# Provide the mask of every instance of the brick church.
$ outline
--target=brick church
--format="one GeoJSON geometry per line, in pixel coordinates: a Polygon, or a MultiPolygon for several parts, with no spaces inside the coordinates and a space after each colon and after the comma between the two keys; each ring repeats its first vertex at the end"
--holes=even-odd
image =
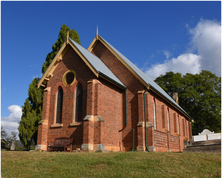
{"type": "Polygon", "coordinates": [[[38,139],[36,149],[44,150],[48,150],[48,145],[53,145],[55,138],[66,137],[73,138],[73,142],[72,149],[90,150],[99,151],[103,150],[122,151],[129,151],[133,150],[144,151],[183,151],[184,147],[192,141],[191,117],[178,105],[178,99],[173,99],[160,87],[122,54],[97,33],[97,34],[87,50],[68,37],[53,60],[38,84],[38,87],[45,86],[43,104],[42,119],[39,123],[38,128],[38,139]]]}

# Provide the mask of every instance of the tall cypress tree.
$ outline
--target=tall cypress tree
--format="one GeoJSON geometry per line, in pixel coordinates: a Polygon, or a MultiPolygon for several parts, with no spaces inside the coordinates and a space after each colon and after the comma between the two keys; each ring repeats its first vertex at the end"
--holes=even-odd
{"type": "MultiPolygon", "coordinates": [[[[43,92],[44,88],[42,87],[38,88],[37,90],[37,85],[40,80],[40,78],[34,78],[32,82],[29,86],[28,93],[28,97],[25,101],[24,106],[22,106],[22,112],[23,112],[21,120],[19,124],[19,136],[20,140],[26,148],[31,148],[29,147],[33,144],[37,145],[38,124],[41,119],[42,115],[42,110],[43,92]]],[[[43,65],[42,68],[42,74],[44,74],[50,64],[65,41],[67,36],[67,31],[69,31],[69,37],[75,41],[80,44],[79,34],[74,29],[70,30],[70,28],[65,25],[62,25],[57,41],[52,46],[52,51],[46,56],[46,60],[43,65]]]]}

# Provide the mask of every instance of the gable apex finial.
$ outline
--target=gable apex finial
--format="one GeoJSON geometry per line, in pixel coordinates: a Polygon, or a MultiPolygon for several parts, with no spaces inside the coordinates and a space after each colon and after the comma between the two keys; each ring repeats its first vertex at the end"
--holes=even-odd
{"type": "Polygon", "coordinates": [[[98,36],[98,26],[97,24],[97,29],[96,36],[98,36]]]}
{"type": "Polygon", "coordinates": [[[69,29],[67,32],[67,40],[66,41],[68,45],[69,32],[69,29]]]}

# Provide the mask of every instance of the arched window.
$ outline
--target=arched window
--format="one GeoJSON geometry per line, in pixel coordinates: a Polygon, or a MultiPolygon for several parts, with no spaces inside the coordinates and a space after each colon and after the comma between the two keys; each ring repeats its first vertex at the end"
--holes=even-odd
{"type": "Polygon", "coordinates": [[[167,118],[168,128],[168,132],[169,130],[169,108],[167,108],[167,118]]]}
{"type": "Polygon", "coordinates": [[[185,136],[185,120],[184,119],[182,120],[183,126],[183,136],[185,136]]]}
{"type": "Polygon", "coordinates": [[[56,110],[56,123],[62,123],[62,112],[63,98],[63,90],[61,86],[58,88],[57,95],[56,110]]]}
{"type": "Polygon", "coordinates": [[[76,88],[75,99],[75,122],[82,122],[82,111],[83,95],[83,88],[81,84],[82,83],[79,83],[76,88]]]}
{"type": "Polygon", "coordinates": [[[156,123],[155,110],[156,110],[155,107],[155,100],[153,98],[153,111],[154,125],[154,129],[156,129],[156,123]]]}
{"type": "Polygon", "coordinates": [[[177,117],[178,129],[178,135],[180,132],[180,128],[179,125],[180,127],[179,120],[179,113],[177,117]]]}
{"type": "Polygon", "coordinates": [[[177,129],[176,120],[176,113],[174,113],[174,132],[177,133],[177,129]]]}
{"type": "Polygon", "coordinates": [[[165,117],[166,119],[165,114],[165,108],[163,104],[162,106],[162,128],[165,128],[165,117]]]}

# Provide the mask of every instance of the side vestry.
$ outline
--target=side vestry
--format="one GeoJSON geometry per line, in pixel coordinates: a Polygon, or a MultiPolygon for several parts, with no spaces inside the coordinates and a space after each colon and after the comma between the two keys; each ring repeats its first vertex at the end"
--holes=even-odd
{"type": "MultiPolygon", "coordinates": [[[[184,147],[190,144],[192,141],[191,117],[178,105],[178,94],[175,94],[175,100],[166,94],[167,93],[124,56],[97,33],[95,38],[90,45],[88,49],[85,49],[67,36],[67,40],[62,46],[38,84],[38,87],[45,87],[44,93],[42,119],[39,123],[38,130],[38,144],[35,149],[49,151],[49,145],[54,145],[56,140],[67,140],[72,137],[72,146],[67,147],[61,146],[62,149],[66,148],[67,151],[78,150],[82,150],[101,151],[105,150],[120,151],[129,151],[133,150],[144,151],[183,151],[184,147]]],[[[60,147],[53,146],[53,150],[59,150],[60,147]]]]}

